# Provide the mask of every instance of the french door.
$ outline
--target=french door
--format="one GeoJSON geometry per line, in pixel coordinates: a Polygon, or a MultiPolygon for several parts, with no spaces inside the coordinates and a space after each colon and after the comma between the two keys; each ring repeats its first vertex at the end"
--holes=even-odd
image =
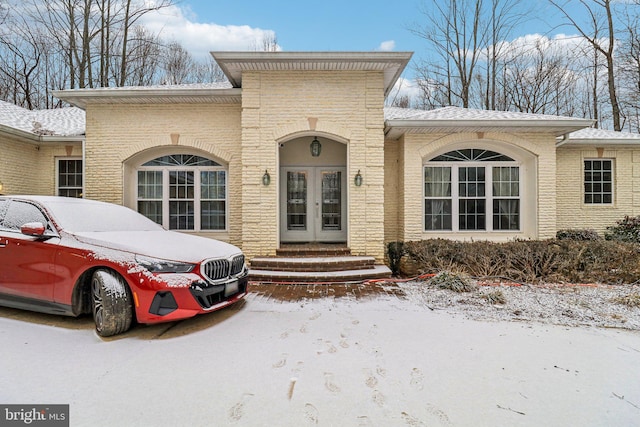
{"type": "Polygon", "coordinates": [[[343,242],[347,241],[346,226],[346,180],[344,167],[282,167],[280,183],[280,226],[282,242],[343,242]]]}

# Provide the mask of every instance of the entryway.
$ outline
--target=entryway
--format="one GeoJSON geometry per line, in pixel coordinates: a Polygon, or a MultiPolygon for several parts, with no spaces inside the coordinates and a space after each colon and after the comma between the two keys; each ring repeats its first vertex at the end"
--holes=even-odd
{"type": "Polygon", "coordinates": [[[305,166],[299,167],[283,166],[280,171],[280,239],[282,243],[291,242],[347,242],[346,183],[346,167],[305,166]]]}

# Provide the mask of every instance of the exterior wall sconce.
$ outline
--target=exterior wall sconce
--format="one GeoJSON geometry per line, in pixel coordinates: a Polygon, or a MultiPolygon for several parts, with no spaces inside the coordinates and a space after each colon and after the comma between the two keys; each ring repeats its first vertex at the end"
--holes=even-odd
{"type": "Polygon", "coordinates": [[[3,184],[1,180],[0,182],[0,195],[2,194],[3,186],[3,184]]]}
{"type": "Polygon", "coordinates": [[[363,182],[363,178],[359,169],[356,175],[355,174],[354,182],[357,187],[359,187],[361,186],[363,182]]]}
{"type": "Polygon", "coordinates": [[[314,138],[310,145],[310,150],[312,157],[319,157],[321,152],[321,148],[322,148],[321,144],[318,140],[316,136],[314,138]]]}
{"type": "Polygon", "coordinates": [[[262,177],[262,182],[264,186],[268,186],[270,184],[271,178],[267,170],[265,168],[265,172],[262,177]]]}

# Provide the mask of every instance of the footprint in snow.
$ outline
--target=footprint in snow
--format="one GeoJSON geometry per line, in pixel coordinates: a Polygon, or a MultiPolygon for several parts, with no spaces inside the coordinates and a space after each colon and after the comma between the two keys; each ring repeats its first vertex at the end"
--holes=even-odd
{"type": "Polygon", "coordinates": [[[287,362],[286,356],[288,355],[284,354],[283,354],[282,358],[273,364],[272,365],[273,368],[281,368],[286,365],[286,360],[287,362]]]}
{"type": "Polygon", "coordinates": [[[233,406],[229,411],[229,417],[230,421],[235,422],[239,421],[243,417],[245,404],[248,398],[254,395],[250,393],[245,393],[240,401],[233,406]]]}
{"type": "Polygon", "coordinates": [[[424,377],[422,372],[421,370],[417,368],[413,368],[411,374],[410,385],[414,387],[414,388],[418,390],[422,390],[423,388],[424,377]]]}
{"type": "Polygon", "coordinates": [[[313,405],[309,403],[307,403],[306,405],[305,403],[304,413],[304,417],[307,422],[308,425],[318,425],[319,421],[319,414],[317,408],[313,405]]]}
{"type": "Polygon", "coordinates": [[[325,373],[325,388],[329,391],[333,393],[338,393],[342,390],[333,382],[333,374],[331,373],[325,373]]]}

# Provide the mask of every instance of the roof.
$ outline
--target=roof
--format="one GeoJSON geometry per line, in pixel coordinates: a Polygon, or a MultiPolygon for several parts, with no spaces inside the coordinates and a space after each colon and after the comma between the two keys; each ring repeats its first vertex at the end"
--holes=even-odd
{"type": "Polygon", "coordinates": [[[206,83],[171,85],[132,86],[80,89],[72,89],[52,92],[54,96],[80,108],[85,109],[88,103],[105,104],[133,103],[148,104],[189,103],[241,103],[241,89],[233,88],[229,82],[206,83]]]}
{"type": "Polygon", "coordinates": [[[53,95],[83,109],[90,103],[143,103],[147,104],[164,103],[241,103],[242,72],[259,70],[268,71],[298,70],[313,71],[382,71],[384,76],[384,92],[386,96],[400,76],[412,56],[412,52],[277,52],[228,51],[211,53],[227,77],[229,81],[202,84],[168,85],[83,89],[53,91],[53,95]]]}
{"type": "Polygon", "coordinates": [[[29,110],[4,101],[0,101],[0,130],[28,138],[35,139],[39,139],[49,137],[71,137],[84,135],[85,129],[85,112],[78,108],[73,107],[43,110],[29,110]]]}
{"type": "Polygon", "coordinates": [[[601,146],[612,145],[635,145],[640,144],[640,134],[591,128],[586,128],[570,134],[568,139],[564,145],[592,145],[596,144],[601,146]]]}
{"type": "Polygon", "coordinates": [[[551,133],[557,136],[564,135],[593,125],[593,120],[569,117],[539,114],[502,111],[472,109],[449,106],[432,110],[422,110],[393,107],[385,107],[385,134],[388,138],[395,139],[406,133],[420,134],[429,133],[458,132],[487,132],[491,131],[502,132],[540,132],[551,133]]]}
{"type": "Polygon", "coordinates": [[[220,52],[210,52],[234,87],[242,87],[242,73],[248,71],[382,71],[384,75],[384,95],[388,94],[412,57],[412,52],[317,52],[271,52],[224,51],[220,52]]]}

